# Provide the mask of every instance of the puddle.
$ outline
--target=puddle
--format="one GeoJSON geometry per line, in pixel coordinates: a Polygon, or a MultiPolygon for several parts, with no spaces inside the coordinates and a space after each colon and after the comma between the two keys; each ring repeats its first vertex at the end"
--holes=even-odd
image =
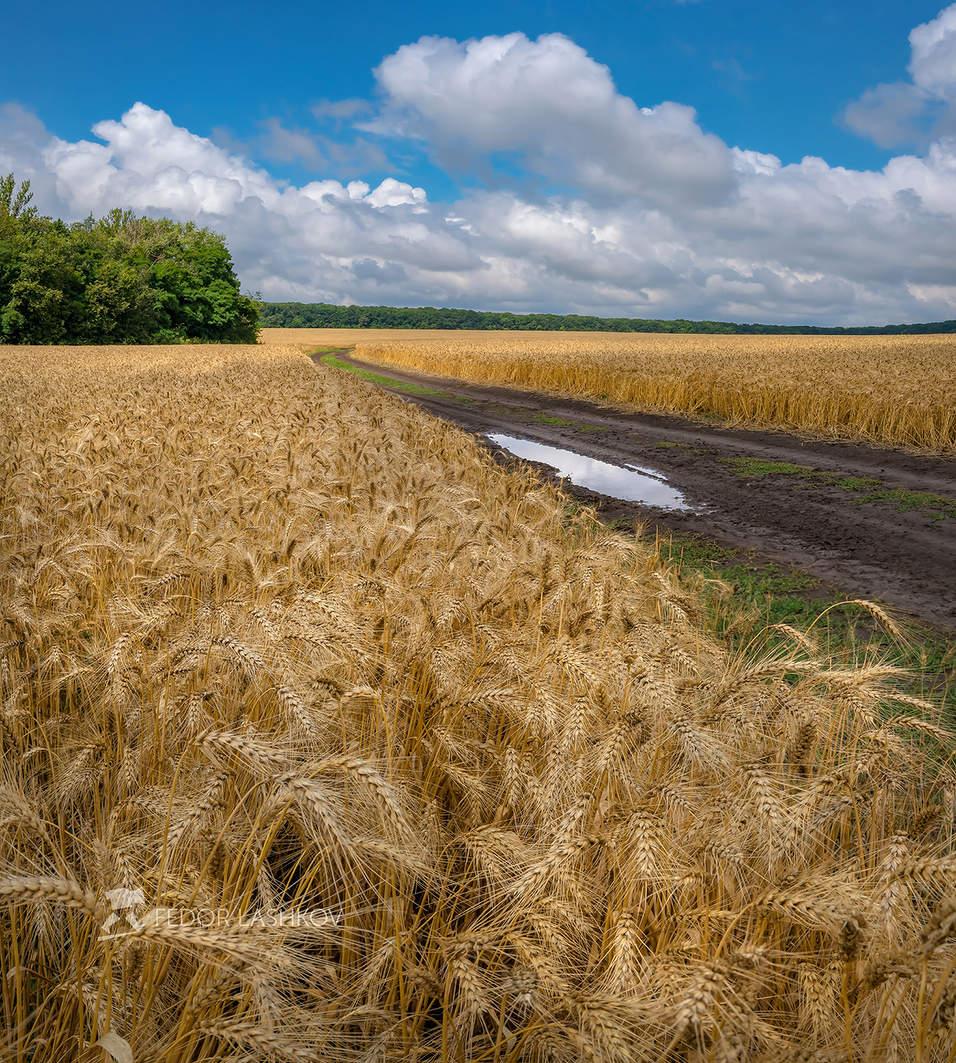
{"type": "Polygon", "coordinates": [[[540,462],[557,470],[561,476],[569,478],[572,483],[611,497],[665,509],[680,510],[691,508],[682,494],[670,486],[664,478],[652,470],[632,465],[618,466],[568,450],[498,433],[486,433],[486,437],[499,446],[520,458],[540,462]]]}

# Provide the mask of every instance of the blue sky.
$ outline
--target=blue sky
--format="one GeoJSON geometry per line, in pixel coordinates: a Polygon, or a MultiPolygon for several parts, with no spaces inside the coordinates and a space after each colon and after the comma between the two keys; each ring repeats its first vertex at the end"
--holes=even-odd
{"type": "Polygon", "coordinates": [[[846,129],[839,117],[845,105],[872,85],[905,77],[908,30],[939,13],[938,0],[835,3],[812,0],[796,5],[706,0],[682,3],[665,0],[523,3],[313,4],[216,3],[145,5],[89,3],[18,4],[4,16],[11,38],[27,44],[5,53],[0,79],[0,97],[18,100],[41,116],[52,131],[70,139],[85,136],[96,117],[116,117],[137,100],[167,111],[177,123],[205,136],[222,129],[248,141],[259,133],[258,124],[275,116],[296,127],[310,123],[310,106],[315,100],[370,97],[376,91],[372,69],[397,48],[427,34],[463,39],[521,31],[531,38],[555,31],[569,36],[599,62],[609,66],[620,91],[644,105],[672,99],[696,107],[702,126],[728,142],[777,155],[787,163],[811,153],[853,168],[882,166],[890,154],[846,129]]]}
{"type": "Polygon", "coordinates": [[[956,8],[921,2],[757,4],[736,0],[447,4],[257,5],[215,2],[147,7],[104,3],[20,5],[4,16],[12,48],[0,69],[0,165],[31,177],[44,210],[74,216],[106,208],[119,195],[146,212],[179,214],[226,231],[244,282],[272,297],[630,313],[841,321],[956,316],[956,278],[941,245],[956,234],[949,205],[956,196],[956,170],[950,166],[956,110],[956,8]],[[288,194],[325,183],[314,217],[288,194]],[[289,250],[286,267],[265,242],[277,240],[289,250]],[[882,245],[886,261],[874,265],[872,251],[882,245]],[[841,250],[826,254],[828,232],[841,250]]]}

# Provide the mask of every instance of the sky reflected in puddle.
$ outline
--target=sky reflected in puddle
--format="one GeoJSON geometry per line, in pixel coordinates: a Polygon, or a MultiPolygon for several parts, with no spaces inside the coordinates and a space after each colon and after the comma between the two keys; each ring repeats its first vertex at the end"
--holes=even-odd
{"type": "Polygon", "coordinates": [[[498,433],[485,433],[488,439],[520,458],[545,464],[557,470],[562,477],[567,477],[574,484],[611,497],[665,509],[680,510],[691,508],[684,497],[656,472],[634,465],[618,466],[568,450],[498,433]]]}

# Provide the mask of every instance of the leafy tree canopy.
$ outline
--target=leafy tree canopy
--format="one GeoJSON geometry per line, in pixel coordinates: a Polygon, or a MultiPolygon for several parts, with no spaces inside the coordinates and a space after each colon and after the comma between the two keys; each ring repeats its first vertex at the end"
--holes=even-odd
{"type": "Polygon", "coordinates": [[[162,218],[138,217],[132,211],[113,210],[104,217],[70,224],[39,215],[33,206],[29,180],[18,184],[12,173],[0,179],[0,344],[112,344],[198,342],[256,342],[259,304],[241,292],[223,236],[207,229],[162,218]]]}

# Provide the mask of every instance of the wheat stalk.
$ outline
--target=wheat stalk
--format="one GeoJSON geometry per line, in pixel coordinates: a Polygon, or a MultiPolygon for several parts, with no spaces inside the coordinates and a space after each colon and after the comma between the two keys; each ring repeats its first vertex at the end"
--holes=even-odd
{"type": "Polygon", "coordinates": [[[119,1030],[138,1058],[200,1063],[229,1058],[425,1060],[772,1060],[851,1052],[858,1063],[941,1057],[952,1006],[952,776],[945,724],[933,701],[902,693],[900,672],[869,655],[818,657],[823,641],[782,627],[737,648],[713,633],[705,599],[664,566],[652,542],[606,531],[588,509],[569,515],[564,495],[526,470],[501,468],[472,438],[348,376],[310,362],[297,346],[0,350],[0,736],[0,963],[7,1028],[2,1054],[18,1060],[79,1057],[106,1030],[119,1030]]]}

